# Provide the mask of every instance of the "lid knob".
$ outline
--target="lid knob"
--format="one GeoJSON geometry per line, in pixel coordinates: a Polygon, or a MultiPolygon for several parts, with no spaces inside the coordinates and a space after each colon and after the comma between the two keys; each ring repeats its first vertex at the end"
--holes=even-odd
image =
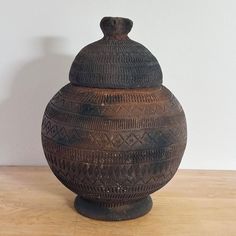
{"type": "Polygon", "coordinates": [[[120,38],[127,38],[127,35],[130,31],[132,29],[133,23],[130,19],[126,18],[118,17],[105,17],[101,20],[100,25],[105,37],[107,36],[110,37],[119,39],[120,38]]]}

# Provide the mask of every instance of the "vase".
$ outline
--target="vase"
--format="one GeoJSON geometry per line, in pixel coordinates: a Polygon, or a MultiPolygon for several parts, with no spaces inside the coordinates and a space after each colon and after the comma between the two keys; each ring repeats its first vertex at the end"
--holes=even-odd
{"type": "Polygon", "coordinates": [[[139,43],[130,39],[128,35],[133,25],[132,21],[126,18],[116,17],[104,17],[99,24],[105,37],[83,48],[74,59],[69,74],[69,83],[62,88],[49,102],[44,113],[41,132],[43,149],[48,163],[55,176],[69,189],[77,194],[74,205],[79,213],[90,218],[112,221],[132,219],[144,215],[152,209],[152,202],[150,194],[161,188],[171,180],[178,168],[184,152],[187,138],[185,114],[180,104],[173,94],[162,84],[162,73],[159,63],[149,50],[139,43]]]}

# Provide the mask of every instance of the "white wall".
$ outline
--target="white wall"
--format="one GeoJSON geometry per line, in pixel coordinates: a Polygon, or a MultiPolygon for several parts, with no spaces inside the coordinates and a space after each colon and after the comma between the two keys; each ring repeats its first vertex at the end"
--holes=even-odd
{"type": "Polygon", "coordinates": [[[188,123],[188,144],[181,167],[186,168],[219,169],[236,169],[236,80],[236,2],[228,0],[148,0],[121,0],[117,1],[101,0],[88,0],[84,1],[74,0],[42,0],[38,1],[26,0],[16,1],[10,0],[6,1],[0,0],[0,27],[1,31],[0,44],[0,165],[36,165],[46,164],[41,145],[40,134],[41,119],[45,107],[50,98],[68,81],[68,71],[74,57],[82,47],[102,37],[99,25],[100,19],[104,16],[121,16],[128,17],[134,21],[134,27],[129,37],[140,42],[150,49],[160,62],[164,73],[164,84],[172,90],[184,107],[188,123]]]}

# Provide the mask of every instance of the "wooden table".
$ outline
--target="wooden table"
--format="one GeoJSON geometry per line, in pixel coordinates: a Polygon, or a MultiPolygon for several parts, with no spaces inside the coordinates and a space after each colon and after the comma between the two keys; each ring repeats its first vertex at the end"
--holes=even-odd
{"type": "Polygon", "coordinates": [[[236,171],[213,171],[179,170],[175,177],[166,187],[152,195],[154,206],[150,213],[143,217],[133,220],[118,222],[107,222],[92,220],[84,217],[75,212],[73,205],[75,195],[64,187],[53,175],[47,167],[0,167],[0,236],[16,235],[23,236],[52,236],[57,235],[70,236],[74,235],[83,236],[139,236],[143,235],[162,236],[200,236],[236,236],[236,171]]]}

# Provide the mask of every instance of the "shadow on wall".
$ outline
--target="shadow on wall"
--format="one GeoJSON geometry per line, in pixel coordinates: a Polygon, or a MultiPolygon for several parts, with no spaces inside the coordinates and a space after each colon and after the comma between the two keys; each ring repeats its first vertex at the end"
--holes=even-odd
{"type": "Polygon", "coordinates": [[[12,78],[12,85],[10,91],[10,97],[0,105],[0,128],[1,132],[0,137],[1,154],[5,155],[0,157],[0,165],[25,165],[46,164],[41,144],[41,125],[43,113],[47,104],[53,95],[63,86],[69,82],[68,77],[70,67],[74,58],[75,57],[63,53],[63,48],[65,48],[65,40],[62,38],[54,38],[49,37],[45,38],[36,39],[32,41],[34,50],[40,46],[38,56],[30,61],[22,65],[12,78]]]}

